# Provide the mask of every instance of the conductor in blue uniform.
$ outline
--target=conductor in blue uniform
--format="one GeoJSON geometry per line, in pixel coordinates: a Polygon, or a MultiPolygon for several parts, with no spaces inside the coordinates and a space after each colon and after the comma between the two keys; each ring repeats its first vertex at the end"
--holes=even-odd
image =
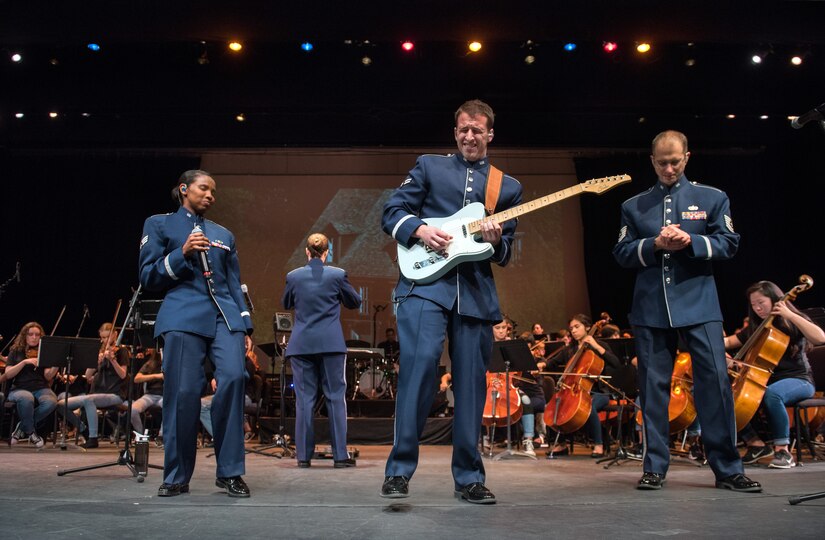
{"type": "Polygon", "coordinates": [[[289,272],[282,300],[283,308],[295,310],[295,323],[285,354],[291,361],[296,399],[296,428],[295,433],[298,467],[310,468],[315,446],[314,427],[314,410],[320,382],[326,399],[335,468],[355,467],[356,463],[347,453],[347,423],[345,367],[347,350],[340,321],[341,304],[352,310],[361,306],[361,297],[349,282],[343,269],[323,264],[329,253],[329,241],[323,234],[314,233],[307,239],[306,250],[308,265],[289,272]]]}
{"type": "Polygon", "coordinates": [[[155,337],[163,340],[164,393],[163,398],[164,438],[164,480],[158,491],[159,496],[167,497],[189,492],[189,484],[195,465],[201,394],[206,382],[203,366],[207,355],[214,362],[217,387],[211,410],[217,468],[216,486],[225,489],[229,497],[250,497],[250,492],[241,475],[245,473],[243,426],[244,389],[246,372],[244,368],[245,352],[251,348],[252,325],[240,285],[239,266],[234,237],[229,230],[203,217],[215,202],[216,184],[208,173],[199,169],[183,172],[171,194],[181,205],[176,213],[152,216],[145,221],[139,255],[140,283],[147,290],[164,292],[165,296],[155,322],[155,337]]]}
{"type": "MultiPolygon", "coordinates": [[[[492,349],[492,325],[502,320],[491,264],[506,265],[511,258],[516,221],[512,220],[501,225],[492,220],[484,220],[481,238],[494,246],[493,255],[487,260],[461,263],[430,284],[414,284],[402,275],[394,291],[401,353],[397,395],[394,444],[386,465],[381,495],[390,499],[409,496],[408,484],[416,469],[419,455],[419,443],[437,386],[437,367],[448,336],[455,406],[452,437],[453,441],[452,472],[456,496],[472,503],[488,504],[497,501],[485,484],[485,471],[477,445],[486,393],[486,373],[492,349]]],[[[447,248],[452,238],[448,232],[426,224],[422,219],[447,217],[473,202],[484,203],[490,166],[486,148],[493,137],[494,112],[486,103],[474,99],[463,104],[456,110],[454,136],[460,153],[446,156],[430,155],[419,156],[415,166],[384,206],[382,225],[384,231],[403,246],[410,247],[419,242],[437,251],[447,248]]],[[[521,203],[522,187],[513,177],[503,175],[495,208],[497,213],[521,203]]]]}
{"type": "Polygon", "coordinates": [[[688,181],[684,173],[690,154],[685,134],[675,131],[664,131],[653,139],[651,161],[659,181],[648,190],[624,202],[621,211],[621,230],[613,254],[621,266],[637,270],[630,322],[633,326],[638,362],[638,379],[643,418],[644,457],[643,475],[638,484],[638,489],[660,489],[664,483],[670,459],[668,409],[672,373],[678,339],[683,341],[692,358],[695,401],[707,458],[716,478],[716,487],[749,492],[761,491],[760,484],[745,477],[737,445],[732,393],[727,371],[723,338],[722,316],[712,269],[713,262],[732,258],[738,249],[739,235],[734,231],[728,196],[720,190],[688,181]]]}

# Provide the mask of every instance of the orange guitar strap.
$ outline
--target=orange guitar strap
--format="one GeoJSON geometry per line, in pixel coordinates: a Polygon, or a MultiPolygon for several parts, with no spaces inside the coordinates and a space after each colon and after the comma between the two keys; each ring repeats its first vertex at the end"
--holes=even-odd
{"type": "Polygon", "coordinates": [[[494,214],[497,202],[500,196],[503,173],[491,164],[490,164],[486,187],[485,202],[485,207],[488,215],[494,214]]]}

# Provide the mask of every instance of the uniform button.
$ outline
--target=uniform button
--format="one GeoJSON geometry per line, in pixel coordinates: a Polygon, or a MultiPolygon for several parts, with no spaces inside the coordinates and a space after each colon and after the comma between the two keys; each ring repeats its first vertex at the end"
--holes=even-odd
{"type": "Polygon", "coordinates": [[[671,224],[671,220],[667,219],[669,220],[667,220],[664,222],[668,225],[671,224]]]}
{"type": "Polygon", "coordinates": [[[668,271],[670,270],[669,266],[664,266],[664,271],[668,271]]]}
{"type": "Polygon", "coordinates": [[[473,182],[473,178],[471,177],[469,177],[468,180],[469,182],[473,182]]]}
{"type": "Polygon", "coordinates": [[[468,192],[472,192],[473,190],[473,188],[471,187],[467,187],[466,190],[468,192]]]}
{"type": "Polygon", "coordinates": [[[671,213],[671,209],[669,208],[667,208],[666,211],[666,213],[671,213]]]}
{"type": "Polygon", "coordinates": [[[670,257],[670,253],[665,253],[664,256],[665,259],[669,259],[670,257]]]}
{"type": "Polygon", "coordinates": [[[468,172],[471,174],[474,172],[473,169],[468,169],[468,172]]]}
{"type": "Polygon", "coordinates": [[[665,281],[669,284],[671,282],[671,278],[667,277],[665,281]]]}

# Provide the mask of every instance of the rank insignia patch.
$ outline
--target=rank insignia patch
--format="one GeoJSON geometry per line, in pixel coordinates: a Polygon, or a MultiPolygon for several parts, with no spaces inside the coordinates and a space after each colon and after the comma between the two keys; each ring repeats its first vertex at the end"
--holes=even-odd
{"type": "Polygon", "coordinates": [[[731,216],[725,215],[724,217],[725,223],[730,232],[735,232],[734,229],[731,216]]]}
{"type": "Polygon", "coordinates": [[[618,242],[620,242],[626,237],[627,233],[627,226],[625,225],[620,229],[620,233],[618,238],[618,242]]]}
{"type": "Polygon", "coordinates": [[[143,237],[140,242],[140,248],[141,248],[148,242],[149,238],[149,236],[147,235],[143,237]]]}

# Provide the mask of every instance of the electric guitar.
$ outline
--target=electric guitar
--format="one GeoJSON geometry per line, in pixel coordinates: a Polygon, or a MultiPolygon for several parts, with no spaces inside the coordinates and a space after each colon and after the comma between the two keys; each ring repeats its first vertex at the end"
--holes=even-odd
{"type": "Polygon", "coordinates": [[[458,264],[468,261],[484,260],[493,255],[494,247],[490,243],[481,241],[481,227],[484,220],[493,220],[502,223],[584,192],[600,194],[617,186],[631,181],[630,175],[620,175],[593,179],[486,217],[484,205],[479,202],[471,203],[452,215],[444,218],[423,218],[425,224],[441,229],[453,237],[449,245],[444,249],[437,251],[420,241],[408,248],[398,243],[398,262],[401,273],[416,284],[428,284],[438,279],[458,264]]]}

